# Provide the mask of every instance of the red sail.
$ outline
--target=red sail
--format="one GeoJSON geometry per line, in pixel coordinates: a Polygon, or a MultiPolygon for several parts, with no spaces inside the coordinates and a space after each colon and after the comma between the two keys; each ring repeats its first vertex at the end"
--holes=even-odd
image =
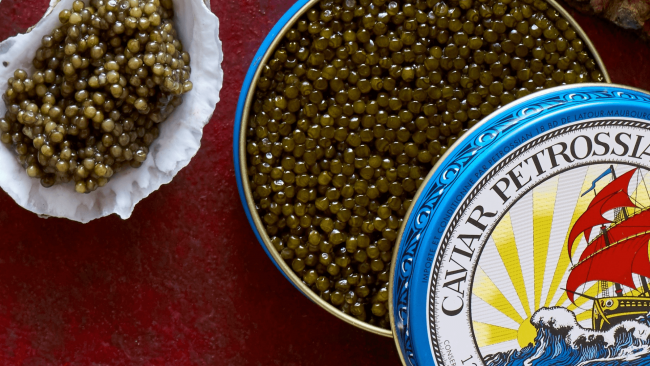
{"type": "Polygon", "coordinates": [[[569,255],[571,256],[572,247],[574,242],[581,233],[585,232],[586,239],[590,236],[592,227],[612,222],[602,216],[606,213],[606,212],[616,208],[625,207],[636,207],[631,201],[627,193],[627,190],[615,192],[595,203],[593,201],[585,212],[580,217],[576,222],[571,231],[569,236],[568,247],[569,255]]]}
{"type": "Polygon", "coordinates": [[[570,259],[574,242],[583,231],[587,240],[591,233],[591,229],[595,226],[612,222],[603,217],[604,213],[615,208],[626,207],[636,207],[630,200],[627,191],[631,179],[637,169],[635,168],[622,175],[610,183],[599,192],[591,202],[587,209],[576,222],[569,235],[568,246],[568,252],[570,259]]]}
{"type": "MultiPolygon", "coordinates": [[[[636,235],[645,234],[650,232],[650,210],[645,210],[618,224],[610,226],[607,232],[609,243],[615,243],[624,239],[632,237],[636,235]]],[[[587,246],[580,256],[580,262],[581,262],[593,254],[606,247],[607,245],[601,233],[589,246],[587,246]]],[[[650,269],[650,257],[646,262],[647,262],[650,269]]]]}
{"type": "Polygon", "coordinates": [[[632,265],[632,272],[640,275],[646,277],[650,277],[650,261],[647,254],[643,256],[643,249],[642,247],[637,256],[636,256],[632,265]]]}
{"type": "Polygon", "coordinates": [[[622,191],[627,192],[628,187],[631,179],[634,174],[637,170],[637,167],[625,173],[611,182],[598,193],[590,205],[595,203],[603,198],[612,194],[618,191],[622,191]]]}
{"type": "Polygon", "coordinates": [[[619,223],[610,226],[607,232],[610,243],[614,243],[630,237],[650,231],[650,208],[632,216],[628,219],[619,223]]]}
{"type": "Polygon", "coordinates": [[[599,236],[588,246],[585,249],[581,254],[579,262],[581,262],[584,260],[588,257],[602,249],[603,249],[608,246],[607,245],[605,241],[603,236],[599,236]]]}
{"type": "Polygon", "coordinates": [[[645,233],[611,245],[594,254],[578,264],[572,270],[567,280],[567,296],[573,303],[575,291],[582,285],[591,281],[606,281],[618,283],[625,286],[635,288],[632,273],[644,274],[635,271],[644,272],[648,269],[645,264],[640,263],[643,261],[648,262],[648,242],[650,239],[650,233],[645,233]]]}

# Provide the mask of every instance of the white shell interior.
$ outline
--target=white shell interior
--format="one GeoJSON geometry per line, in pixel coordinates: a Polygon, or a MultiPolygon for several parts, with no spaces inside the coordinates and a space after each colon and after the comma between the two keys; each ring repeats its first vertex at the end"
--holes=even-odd
{"type": "MultiPolygon", "coordinates": [[[[218,101],[223,79],[221,64],[223,58],[222,47],[219,37],[219,21],[202,0],[174,0],[175,25],[185,50],[190,53],[191,59],[193,90],[183,96],[183,102],[160,127],[160,136],[150,147],[149,156],[139,169],[128,168],[114,175],[106,185],[89,194],[75,193],[73,182],[56,185],[50,188],[42,187],[39,179],[30,178],[17,160],[14,150],[0,142],[0,187],[12,197],[20,206],[42,216],[62,217],[85,223],[95,219],[115,213],[124,219],[129,218],[138,202],[156,190],[163,184],[169,183],[176,174],[189,163],[200,147],[203,127],[208,123],[218,101]]],[[[31,62],[44,36],[60,25],[58,15],[61,10],[72,7],[73,0],[52,0],[46,15],[28,33],[15,36],[0,43],[0,94],[6,91],[6,82],[17,68],[26,69],[30,75],[34,70],[31,62]]],[[[4,116],[6,109],[4,102],[0,100],[0,116],[4,116]]]]}

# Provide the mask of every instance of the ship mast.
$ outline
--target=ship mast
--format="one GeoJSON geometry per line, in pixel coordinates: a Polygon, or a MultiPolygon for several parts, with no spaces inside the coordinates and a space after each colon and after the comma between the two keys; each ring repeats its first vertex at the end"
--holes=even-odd
{"type": "Polygon", "coordinates": [[[576,220],[569,233],[567,250],[570,259],[572,257],[573,247],[579,236],[583,234],[587,241],[587,246],[581,254],[579,262],[573,266],[567,279],[567,294],[570,300],[574,301],[575,292],[580,286],[592,281],[597,281],[599,296],[610,297],[609,287],[615,290],[615,297],[623,296],[623,288],[637,289],[642,294],[634,296],[650,296],[647,283],[650,276],[650,261],[648,261],[648,242],[650,238],[650,229],[647,225],[650,220],[650,207],[646,207],[638,213],[628,214],[626,207],[638,208],[638,204],[633,203],[628,192],[631,178],[639,172],[638,168],[632,169],[617,178],[612,165],[605,171],[593,181],[590,187],[582,196],[595,189],[598,181],[611,175],[615,178],[597,193],[584,213],[576,220]],[[600,227],[599,234],[593,240],[588,241],[596,227],[600,227]],[[603,215],[617,209],[613,219],[603,215]],[[638,280],[634,275],[641,275],[638,280]],[[625,208],[622,213],[619,208],[625,208]]]}
{"type": "MultiPolygon", "coordinates": [[[[642,295],[643,296],[650,296],[650,288],[647,281],[645,276],[641,275],[639,275],[644,291],[642,295]]],[[[627,210],[623,209],[623,213],[626,220],[629,218],[627,214],[627,210]]]]}
{"type": "MultiPolygon", "coordinates": [[[[609,296],[608,291],[609,285],[608,281],[600,281],[600,284],[603,297],[607,297],[609,296]]],[[[607,233],[607,229],[604,225],[601,227],[601,231],[606,247],[610,247],[610,242],[609,237],[607,233]]],[[[619,297],[623,296],[622,291],[623,293],[622,288],[620,284],[615,282],[614,281],[616,297],[617,296],[619,297]]]]}
{"type": "MultiPolygon", "coordinates": [[[[641,281],[644,291],[642,295],[643,296],[650,296],[650,288],[647,281],[645,276],[639,275],[638,275],[641,281]]],[[[628,213],[626,208],[621,208],[622,213],[625,220],[629,219],[628,213]]],[[[615,179],[616,179],[616,175],[612,164],[611,168],[612,174],[614,178],[615,179]]],[[[608,241],[608,237],[605,237],[605,240],[608,241]]]]}
{"type": "MultiPolygon", "coordinates": [[[[602,297],[608,297],[609,295],[608,291],[609,287],[609,281],[599,281],[600,283],[601,293],[602,297]]],[[[604,225],[600,227],[601,233],[604,239],[606,247],[610,247],[610,242],[607,233],[607,229],[604,225]]],[[[614,282],[616,296],[622,296],[622,288],[620,284],[614,282]]],[[[617,177],[613,165],[610,165],[610,171],[614,181],[617,177]]],[[[595,197],[598,194],[594,188],[594,190],[595,197]]],[[[624,209],[624,213],[627,219],[627,214],[624,209]]],[[[589,238],[586,238],[588,242],[589,238]]]]}

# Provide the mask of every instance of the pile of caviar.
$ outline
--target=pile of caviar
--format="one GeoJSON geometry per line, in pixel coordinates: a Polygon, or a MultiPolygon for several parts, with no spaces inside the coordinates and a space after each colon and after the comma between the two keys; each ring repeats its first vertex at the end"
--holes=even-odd
{"type": "Polygon", "coordinates": [[[321,0],[290,29],[261,72],[247,128],[248,173],[255,205],[276,250],[308,287],[342,311],[384,329],[389,327],[387,300],[391,258],[398,232],[418,187],[441,156],[469,128],[501,106],[537,90],[570,83],[603,81],[603,77],[589,51],[569,22],[543,0],[461,0],[456,2],[435,0],[321,0]]]}
{"type": "Polygon", "coordinates": [[[183,48],[174,28],[172,0],[91,0],[88,6],[81,1],[74,1],[72,8],[61,11],[59,17],[61,25],[43,38],[33,60],[34,71],[31,75],[19,68],[8,81],[8,87],[2,98],[8,108],[4,118],[0,118],[0,141],[14,148],[20,162],[30,177],[39,178],[43,186],[49,187],[57,183],[75,181],[75,190],[80,193],[88,193],[105,185],[113,174],[128,166],[139,167],[147,158],[149,147],[159,135],[159,126],[182,101],[180,95],[193,89],[190,79],[190,56],[183,48]]]}

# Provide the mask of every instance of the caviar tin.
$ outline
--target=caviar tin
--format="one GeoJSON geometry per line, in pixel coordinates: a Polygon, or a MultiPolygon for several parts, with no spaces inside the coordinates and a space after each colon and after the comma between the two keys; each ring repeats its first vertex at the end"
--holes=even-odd
{"type": "MultiPolygon", "coordinates": [[[[261,65],[265,65],[269,60],[274,50],[286,33],[300,17],[320,0],[298,0],[280,19],[268,34],[258,50],[250,66],[241,89],[235,118],[233,152],[236,177],[240,198],[242,202],[249,222],[258,240],[267,254],[275,265],[292,284],[301,292],[319,306],[338,318],[354,326],[376,334],[392,338],[393,332],[361,321],[341,311],[322,299],[307,286],[303,282],[282,259],[273,246],[266,232],[262,221],[256,210],[248,179],[246,149],[246,130],[250,116],[249,111],[252,104],[257,82],[261,74],[261,65]]],[[[553,0],[545,0],[566,19],[585,43],[607,82],[610,82],[606,69],[593,45],[582,29],[569,13],[553,0]]]]}
{"type": "Polygon", "coordinates": [[[554,88],[533,94],[499,109],[463,136],[438,163],[420,188],[403,227],[394,259],[389,302],[395,341],[404,365],[415,366],[597,364],[650,365],[649,337],[650,323],[650,258],[650,93],[611,84],[585,84],[554,88]]]}

